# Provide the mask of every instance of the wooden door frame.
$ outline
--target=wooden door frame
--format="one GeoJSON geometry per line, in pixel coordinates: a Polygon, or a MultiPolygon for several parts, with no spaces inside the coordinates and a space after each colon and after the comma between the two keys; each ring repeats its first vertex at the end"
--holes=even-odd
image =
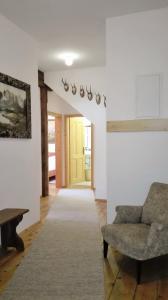
{"type": "Polygon", "coordinates": [[[91,189],[94,190],[95,190],[94,181],[94,158],[95,160],[94,155],[94,125],[95,124],[91,123],[91,189]]]}
{"type": "MultiPolygon", "coordinates": [[[[70,182],[69,177],[70,179],[69,162],[69,148],[70,150],[69,143],[69,132],[70,122],[70,118],[77,117],[85,117],[81,114],[75,114],[73,115],[65,115],[64,118],[64,136],[65,154],[64,158],[65,162],[65,186],[66,188],[69,186],[70,182]]],[[[95,190],[94,183],[94,126],[91,122],[91,189],[94,190],[95,190]]]]}
{"type": "Polygon", "coordinates": [[[55,165],[56,170],[56,188],[62,188],[62,170],[63,172],[62,167],[62,152],[63,154],[62,147],[62,132],[63,128],[62,119],[62,114],[52,112],[48,111],[48,115],[51,115],[55,117],[55,126],[56,130],[55,139],[56,150],[58,146],[58,141],[60,141],[60,139],[58,135],[57,127],[56,122],[57,124],[57,118],[61,119],[61,142],[59,144],[60,152],[61,153],[57,154],[57,149],[56,152],[56,167],[55,165]],[[59,171],[59,180],[57,180],[58,177],[57,170],[59,171]],[[61,161],[61,164],[58,163],[61,161]]]}

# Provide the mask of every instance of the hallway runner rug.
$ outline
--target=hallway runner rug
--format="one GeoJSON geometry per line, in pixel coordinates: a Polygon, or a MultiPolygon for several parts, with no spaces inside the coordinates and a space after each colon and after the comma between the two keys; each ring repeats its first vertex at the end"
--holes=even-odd
{"type": "Polygon", "coordinates": [[[40,233],[37,238],[33,243],[27,255],[23,260],[0,298],[2,300],[104,300],[103,263],[100,230],[97,213],[94,201],[93,192],[90,190],[61,189],[57,195],[55,201],[50,210],[44,225],[40,233]]]}

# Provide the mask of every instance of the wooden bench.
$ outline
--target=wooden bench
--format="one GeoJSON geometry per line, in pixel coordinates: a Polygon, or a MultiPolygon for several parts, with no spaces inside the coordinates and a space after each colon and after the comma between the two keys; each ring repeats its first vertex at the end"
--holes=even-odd
{"type": "Polygon", "coordinates": [[[1,248],[4,253],[6,252],[8,247],[14,247],[19,251],[24,251],[24,244],[22,239],[18,235],[16,231],[16,228],[23,218],[23,215],[29,211],[28,209],[14,209],[8,208],[10,209],[6,209],[0,210],[0,217],[1,237],[1,248]]]}

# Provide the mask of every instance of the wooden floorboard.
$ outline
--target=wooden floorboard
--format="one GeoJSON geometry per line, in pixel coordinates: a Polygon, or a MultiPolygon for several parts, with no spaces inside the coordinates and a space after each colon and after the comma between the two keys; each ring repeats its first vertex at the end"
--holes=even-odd
{"type": "Polygon", "coordinates": [[[168,279],[162,279],[164,280],[160,280],[158,284],[158,300],[167,300],[168,298],[168,279]]]}
{"type": "MultiPolygon", "coordinates": [[[[118,265],[119,272],[118,273],[115,283],[114,287],[113,287],[111,296],[109,300],[115,300],[113,299],[124,300],[132,300],[134,296],[136,288],[136,278],[135,274],[136,274],[135,266],[134,262],[118,253],[114,251],[113,250],[114,259],[118,265]],[[117,255],[119,256],[120,255],[120,257],[118,260],[117,255]],[[128,269],[129,271],[129,272],[127,271],[128,269]]],[[[112,255],[111,252],[110,255],[112,255]]]]}
{"type": "Polygon", "coordinates": [[[135,297],[134,299],[137,300],[141,300],[146,299],[151,300],[155,300],[157,299],[158,291],[158,282],[149,282],[147,283],[143,283],[137,286],[135,297]]]}
{"type": "MultiPolygon", "coordinates": [[[[105,300],[168,300],[168,257],[159,258],[154,261],[147,262],[143,265],[142,272],[142,280],[141,284],[137,286],[136,281],[136,266],[135,261],[122,255],[111,247],[109,247],[108,258],[104,260],[104,271],[105,293],[105,300]]],[[[37,236],[45,221],[46,216],[51,205],[55,198],[56,191],[52,185],[51,191],[51,197],[41,198],[41,217],[40,222],[23,231],[21,235],[24,240],[25,246],[25,250],[22,254],[15,251],[9,252],[8,257],[4,258],[5,259],[0,258],[0,293],[4,289],[7,284],[29,249],[32,242],[37,236]]],[[[96,201],[100,223],[101,226],[106,223],[106,219],[107,209],[105,201],[96,201]]]]}

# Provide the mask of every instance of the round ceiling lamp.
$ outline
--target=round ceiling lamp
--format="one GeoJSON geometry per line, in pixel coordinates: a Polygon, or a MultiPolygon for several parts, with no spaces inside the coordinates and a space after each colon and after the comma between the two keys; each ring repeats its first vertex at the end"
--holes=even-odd
{"type": "Polygon", "coordinates": [[[71,52],[67,52],[65,53],[61,53],[58,57],[59,59],[64,60],[65,64],[68,66],[72,66],[75,60],[79,58],[79,55],[76,53],[71,52]]]}

